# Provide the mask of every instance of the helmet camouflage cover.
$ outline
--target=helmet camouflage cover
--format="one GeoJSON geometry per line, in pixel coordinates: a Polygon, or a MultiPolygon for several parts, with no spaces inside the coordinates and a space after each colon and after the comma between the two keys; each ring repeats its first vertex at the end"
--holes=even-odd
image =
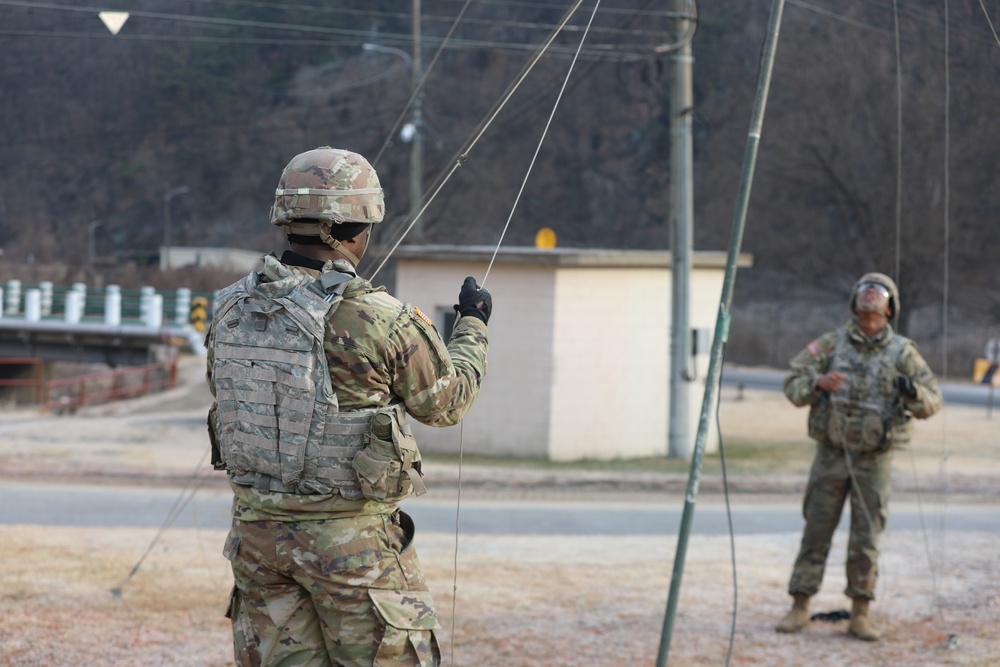
{"type": "Polygon", "coordinates": [[[295,156],[284,169],[278,184],[270,217],[272,224],[283,227],[287,234],[319,235],[321,226],[316,222],[325,222],[329,225],[348,223],[377,223],[382,221],[385,211],[383,194],[376,171],[364,157],[348,150],[320,147],[295,156]]]}
{"type": "Polygon", "coordinates": [[[891,313],[888,318],[892,320],[898,317],[900,310],[900,301],[898,288],[893,280],[888,276],[884,274],[876,272],[872,272],[864,275],[856,282],[852,290],[850,300],[850,309],[854,313],[856,303],[857,291],[862,284],[870,282],[878,283],[885,286],[890,291],[889,301],[889,305],[891,309],[891,313]]]}

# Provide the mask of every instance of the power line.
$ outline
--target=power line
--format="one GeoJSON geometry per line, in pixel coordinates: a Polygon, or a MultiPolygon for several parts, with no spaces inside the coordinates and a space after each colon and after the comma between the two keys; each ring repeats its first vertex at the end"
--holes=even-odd
{"type": "MultiPolygon", "coordinates": [[[[247,28],[353,37],[362,41],[371,41],[371,30],[364,29],[329,27],[320,25],[204,16],[188,14],[142,11],[132,11],[132,17],[195,25],[205,28],[247,28]]],[[[581,55],[590,58],[600,57],[609,52],[625,51],[644,48],[641,44],[636,45],[636,37],[643,37],[656,42],[662,37],[662,32],[655,30],[622,30],[612,27],[599,30],[611,36],[628,37],[624,42],[591,44],[581,55]]],[[[452,40],[452,48],[526,51],[535,49],[532,43],[464,38],[452,40]]],[[[97,14],[99,8],[29,2],[25,0],[0,0],[0,6],[22,7],[88,14],[97,14]]],[[[517,22],[492,18],[488,19],[466,19],[465,23],[475,23],[495,27],[525,28],[550,30],[555,24],[535,22],[517,22]]],[[[382,42],[393,44],[410,44],[410,34],[389,32],[378,34],[382,42]]],[[[120,33],[113,38],[154,39],[163,40],[168,38],[158,35],[120,33]]],[[[553,45],[550,52],[570,56],[576,51],[573,47],[553,45]]],[[[37,33],[27,32],[31,36],[68,36],[76,33],[38,31],[37,33]]],[[[422,15],[421,20],[443,21],[451,18],[435,15],[422,15]]],[[[353,9],[356,14],[381,17],[383,13],[353,9]]],[[[634,15],[648,16],[643,10],[622,10],[634,15]]],[[[441,42],[438,38],[427,36],[424,40],[430,44],[441,42]]],[[[409,20],[412,14],[400,14],[392,17],[409,20]]],[[[249,6],[266,6],[259,3],[240,3],[249,6]]],[[[95,36],[101,33],[84,33],[78,36],[95,36]]],[[[574,26],[566,26],[564,30],[579,30],[574,26]]],[[[297,13],[301,13],[301,7],[295,6],[297,13]]],[[[293,8],[288,4],[277,6],[293,8]]],[[[350,9],[338,13],[350,13],[350,9]]],[[[212,41],[207,38],[200,38],[204,41],[212,41]]],[[[106,38],[111,35],[100,35],[106,38]]]]}
{"type": "Polygon", "coordinates": [[[983,0],[979,0],[979,3],[982,9],[987,22],[995,40],[1000,47],[1000,36],[998,36],[997,32],[986,8],[983,0]]]}
{"type": "MultiPolygon", "coordinates": [[[[340,6],[307,7],[312,12],[332,14],[339,17],[346,15],[373,18],[384,18],[410,20],[412,13],[407,11],[390,11],[375,9],[362,9],[350,8],[340,6]]],[[[502,27],[527,28],[549,31],[557,25],[552,22],[514,20],[505,16],[500,17],[478,18],[466,18],[463,23],[484,25],[491,28],[502,27]]],[[[248,0],[190,0],[188,1],[209,4],[221,4],[272,9],[287,9],[301,12],[302,6],[298,4],[276,3],[248,0]]],[[[649,19],[671,19],[675,13],[670,11],[658,10],[615,8],[600,11],[606,18],[618,14],[631,15],[636,14],[649,19]]],[[[544,9],[562,10],[566,6],[549,3],[477,2],[480,7],[492,5],[499,8],[514,7],[522,7],[537,11],[544,9]]],[[[423,12],[420,20],[425,23],[432,22],[451,24],[452,14],[439,14],[423,12]]],[[[592,27],[590,32],[616,33],[616,28],[592,27]]],[[[567,32],[584,30],[582,26],[567,25],[563,30],[567,32]]],[[[651,31],[647,34],[662,36],[662,31],[651,31]]]]}
{"type": "MultiPolygon", "coordinates": [[[[807,0],[787,0],[787,2],[800,8],[855,27],[892,36],[893,31],[821,6],[807,0]]],[[[951,32],[959,33],[976,40],[987,42],[992,41],[985,31],[969,28],[959,29],[951,22],[951,32]]],[[[908,12],[901,12],[916,20],[934,28],[941,28],[943,24],[941,19],[931,16],[922,17],[912,10],[908,12]]],[[[892,8],[887,6],[882,2],[874,0],[867,0],[869,4],[875,5],[886,11],[891,12],[892,8]]]]}

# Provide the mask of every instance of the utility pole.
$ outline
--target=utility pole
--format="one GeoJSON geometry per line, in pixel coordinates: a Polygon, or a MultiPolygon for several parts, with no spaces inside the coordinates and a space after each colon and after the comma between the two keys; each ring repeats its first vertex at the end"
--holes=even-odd
{"type": "Polygon", "coordinates": [[[164,198],[164,224],[163,251],[164,255],[161,261],[161,267],[168,270],[172,268],[170,260],[171,232],[172,223],[171,204],[172,197],[182,194],[189,193],[191,189],[187,186],[180,186],[169,191],[164,198]]]}
{"type": "MultiPolygon", "coordinates": [[[[423,91],[418,91],[415,96],[411,108],[411,120],[414,131],[411,148],[410,161],[410,191],[409,196],[410,210],[409,215],[412,220],[420,210],[420,203],[423,197],[424,145],[422,111],[422,103],[423,91]]],[[[413,0],[412,36],[413,40],[412,71],[412,89],[416,92],[422,77],[421,48],[421,5],[420,0],[413,0]]],[[[418,240],[423,238],[423,222],[420,218],[416,220],[415,231],[418,240]]]]}
{"type": "MultiPolygon", "coordinates": [[[[693,55],[689,41],[671,54],[672,78],[670,94],[670,175],[672,286],[669,431],[668,456],[688,459],[692,445],[689,433],[689,395],[692,381],[689,367],[691,356],[689,316],[689,303],[693,223],[692,74],[693,55]]],[[[674,15],[674,40],[683,42],[689,38],[692,29],[691,0],[671,0],[674,15]]]]}

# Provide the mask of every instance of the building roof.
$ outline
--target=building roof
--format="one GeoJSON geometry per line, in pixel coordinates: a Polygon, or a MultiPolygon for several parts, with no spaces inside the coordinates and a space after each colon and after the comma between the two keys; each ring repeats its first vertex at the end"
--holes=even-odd
{"type": "MultiPolygon", "coordinates": [[[[464,262],[489,262],[496,251],[496,263],[527,264],[561,267],[624,268],[669,268],[673,265],[671,252],[667,250],[635,250],[564,248],[542,249],[525,246],[502,247],[498,250],[492,246],[464,246],[438,244],[434,245],[410,245],[398,247],[393,254],[395,259],[464,262]]],[[[720,251],[693,251],[691,258],[692,268],[725,268],[728,253],[720,251]]],[[[738,268],[750,268],[753,263],[752,254],[742,253],[738,256],[737,263],[738,268]]]]}

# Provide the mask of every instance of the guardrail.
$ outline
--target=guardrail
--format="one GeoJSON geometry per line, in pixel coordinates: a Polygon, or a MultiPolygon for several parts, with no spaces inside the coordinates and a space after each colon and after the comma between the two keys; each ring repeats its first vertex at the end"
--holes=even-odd
{"type": "Polygon", "coordinates": [[[20,387],[29,387],[34,389],[35,401],[36,404],[42,404],[44,377],[44,363],[42,359],[38,358],[0,358],[0,366],[12,367],[13,366],[25,366],[34,368],[34,377],[26,377],[0,378],[0,388],[7,387],[17,388],[20,387]]]}
{"type": "Polygon", "coordinates": [[[143,396],[174,387],[177,379],[177,354],[172,354],[168,360],[160,362],[49,380],[44,380],[45,361],[40,358],[0,358],[0,366],[5,367],[23,366],[34,370],[19,377],[0,377],[0,387],[26,388],[32,391],[35,404],[42,408],[58,413],[74,410],[81,406],[143,396]]]}
{"type": "Polygon", "coordinates": [[[0,287],[0,318],[13,318],[33,321],[60,319],[72,324],[88,321],[98,321],[110,325],[118,325],[126,321],[133,322],[152,328],[168,325],[182,326],[191,324],[202,330],[205,322],[211,319],[211,307],[214,293],[193,293],[189,288],[158,292],[155,288],[148,286],[137,289],[124,289],[117,285],[112,285],[96,290],[83,283],[76,283],[70,287],[57,286],[45,280],[35,285],[23,285],[19,280],[9,280],[0,287]]]}
{"type": "Polygon", "coordinates": [[[177,356],[173,355],[167,361],[144,365],[51,380],[44,382],[42,390],[42,407],[55,413],[70,412],[81,406],[143,396],[159,391],[171,388],[176,384],[177,372],[177,356]]]}

